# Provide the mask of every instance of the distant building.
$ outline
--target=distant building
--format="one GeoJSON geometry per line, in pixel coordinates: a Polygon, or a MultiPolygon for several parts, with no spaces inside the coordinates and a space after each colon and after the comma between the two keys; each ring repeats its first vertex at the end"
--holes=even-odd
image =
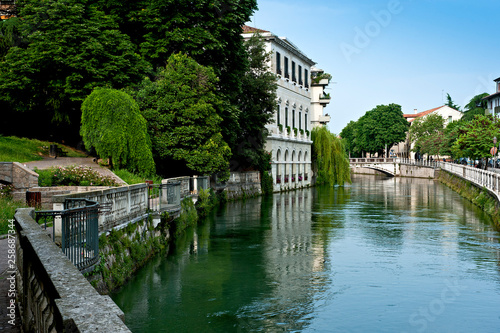
{"type": "Polygon", "coordinates": [[[485,97],[484,100],[488,101],[487,102],[487,107],[486,114],[490,114],[496,117],[500,114],[500,78],[498,78],[494,80],[494,81],[496,85],[496,91],[495,93],[485,97]]]}
{"type": "Polygon", "coordinates": [[[288,189],[310,186],[312,174],[311,167],[311,145],[310,132],[314,126],[326,125],[330,120],[329,115],[323,115],[323,109],[330,101],[330,94],[325,94],[324,90],[329,82],[330,76],[314,66],[314,62],[295,46],[291,41],[284,37],[279,37],[268,31],[244,26],[242,35],[244,39],[249,39],[254,33],[259,33],[265,41],[266,51],[271,54],[270,70],[278,75],[277,102],[277,107],[272,123],[266,126],[269,132],[265,148],[272,155],[272,175],[274,182],[274,191],[280,191],[288,189]]]}
{"type": "MultiPolygon", "coordinates": [[[[415,109],[413,114],[403,114],[404,118],[411,123],[416,119],[419,118],[428,116],[430,114],[438,114],[445,120],[445,124],[461,119],[463,113],[446,105],[438,107],[421,112],[419,112],[415,109]]],[[[413,144],[410,144],[408,136],[405,141],[395,145],[391,148],[390,152],[390,156],[399,157],[411,158],[415,158],[415,152],[412,152],[413,144]]]]}

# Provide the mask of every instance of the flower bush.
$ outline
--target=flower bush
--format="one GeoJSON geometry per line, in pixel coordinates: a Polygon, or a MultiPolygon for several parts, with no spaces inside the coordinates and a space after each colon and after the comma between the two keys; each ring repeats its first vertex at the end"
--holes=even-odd
{"type": "Polygon", "coordinates": [[[115,180],[109,176],[105,176],[94,170],[90,167],[79,166],[73,165],[75,166],[61,167],[54,167],[44,170],[35,170],[39,175],[39,186],[118,186],[115,180]]]}
{"type": "Polygon", "coordinates": [[[9,199],[12,197],[12,193],[13,187],[12,185],[8,185],[2,184],[0,182],[0,198],[4,198],[9,199]]]}

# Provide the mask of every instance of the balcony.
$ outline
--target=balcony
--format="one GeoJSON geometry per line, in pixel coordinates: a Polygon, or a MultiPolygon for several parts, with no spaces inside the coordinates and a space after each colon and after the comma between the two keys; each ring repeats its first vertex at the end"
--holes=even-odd
{"type": "Polygon", "coordinates": [[[323,94],[319,96],[319,102],[320,104],[324,104],[325,105],[330,103],[331,99],[330,95],[328,92],[327,94],[323,93],[323,94]]]}
{"type": "Polygon", "coordinates": [[[322,124],[325,124],[330,122],[331,118],[328,114],[324,115],[321,115],[319,116],[317,121],[322,124]]]}

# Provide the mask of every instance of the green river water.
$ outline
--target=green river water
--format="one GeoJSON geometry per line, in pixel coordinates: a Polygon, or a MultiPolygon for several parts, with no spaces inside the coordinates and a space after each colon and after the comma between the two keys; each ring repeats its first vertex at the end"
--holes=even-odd
{"type": "Polygon", "coordinates": [[[143,268],[119,291],[111,296],[124,312],[127,326],[134,332],[500,332],[500,236],[483,212],[445,186],[433,180],[368,176],[353,176],[353,184],[343,187],[318,187],[229,203],[213,212],[210,216],[171,245],[169,253],[156,257],[143,268]]]}

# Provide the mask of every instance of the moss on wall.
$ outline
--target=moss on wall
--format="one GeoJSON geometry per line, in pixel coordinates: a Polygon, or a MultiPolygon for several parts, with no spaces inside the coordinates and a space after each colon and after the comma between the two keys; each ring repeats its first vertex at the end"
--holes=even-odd
{"type": "Polygon", "coordinates": [[[489,193],[486,189],[477,187],[470,182],[445,171],[442,170],[436,173],[436,179],[449,187],[458,193],[463,197],[469,200],[480,208],[489,215],[491,216],[496,228],[500,229],[500,210],[499,203],[493,195],[489,193]]]}
{"type": "Polygon", "coordinates": [[[100,294],[106,294],[124,285],[128,279],[154,255],[168,249],[170,241],[182,235],[188,227],[195,225],[200,218],[206,216],[220,201],[213,192],[206,191],[201,194],[196,206],[190,197],[184,198],[181,204],[181,215],[175,220],[166,212],[160,216],[160,223],[155,226],[152,216],[147,219],[132,223],[121,229],[113,229],[107,234],[102,234],[99,239],[100,263],[92,273],[86,274],[87,278],[100,294]]]}

